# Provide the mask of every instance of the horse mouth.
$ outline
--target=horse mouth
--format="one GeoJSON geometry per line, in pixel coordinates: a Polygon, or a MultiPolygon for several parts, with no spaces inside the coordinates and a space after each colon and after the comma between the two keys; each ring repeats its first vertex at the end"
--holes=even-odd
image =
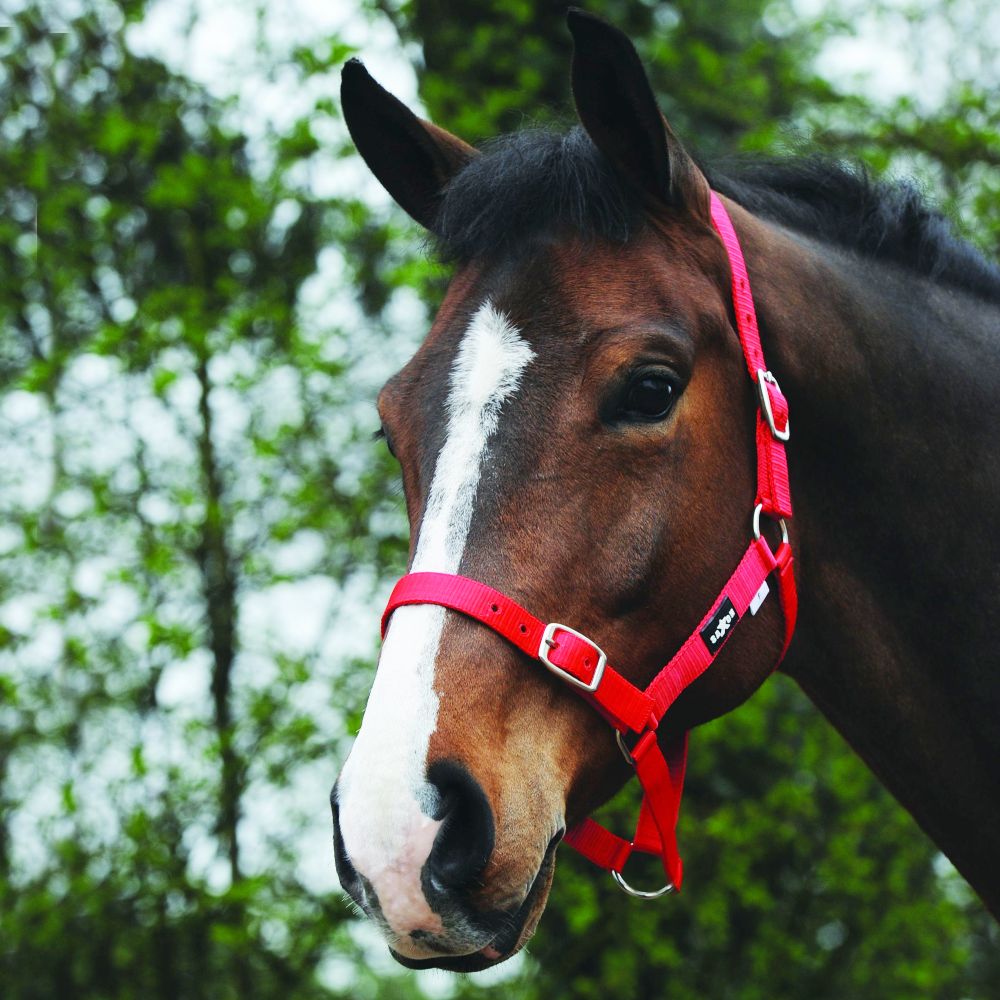
{"type": "Polygon", "coordinates": [[[563,835],[562,830],[550,842],[535,878],[522,904],[504,920],[505,926],[489,944],[470,954],[452,956],[444,955],[426,959],[412,959],[399,954],[390,947],[390,953],[395,960],[406,968],[417,970],[435,968],[453,972],[466,973],[484,970],[509,959],[519,951],[533,934],[545,905],[554,874],[556,849],[563,835]]]}

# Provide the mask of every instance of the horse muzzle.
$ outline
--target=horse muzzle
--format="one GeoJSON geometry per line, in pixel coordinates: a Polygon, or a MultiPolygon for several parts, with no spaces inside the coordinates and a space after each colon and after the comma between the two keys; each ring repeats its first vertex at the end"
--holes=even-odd
{"type": "Polygon", "coordinates": [[[410,968],[439,967],[462,971],[485,968],[513,954],[526,938],[525,931],[533,928],[544,905],[552,875],[554,850],[562,834],[553,838],[533,878],[519,890],[511,891],[484,876],[495,849],[495,822],[490,802],[476,779],[461,765],[452,761],[438,761],[427,770],[427,785],[418,798],[403,796],[393,811],[379,815],[383,830],[367,821],[372,817],[357,814],[365,805],[365,795],[341,797],[339,782],[331,794],[336,868],[344,891],[383,930],[395,958],[410,968]]]}

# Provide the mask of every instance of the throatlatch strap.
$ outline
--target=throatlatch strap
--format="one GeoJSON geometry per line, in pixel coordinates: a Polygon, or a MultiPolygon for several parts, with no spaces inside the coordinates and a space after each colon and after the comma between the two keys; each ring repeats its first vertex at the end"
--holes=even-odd
{"type": "MultiPolygon", "coordinates": [[[[716,193],[711,192],[711,211],[712,221],[724,244],[731,268],[733,305],[738,333],[750,377],[756,385],[759,393],[766,392],[776,431],[784,433],[788,431],[788,403],[775,380],[765,378],[758,373],[770,373],[764,358],[755,307],[751,291],[748,273],[742,249],[727,211],[716,193]]],[[[756,441],[758,464],[758,488],[755,503],[763,506],[763,512],[775,518],[792,517],[792,504],[784,442],[777,438],[759,404],[756,421],[756,441]]]]}
{"type": "MultiPolygon", "coordinates": [[[[382,618],[383,637],[393,611],[404,606],[433,603],[457,611],[489,627],[583,695],[619,732],[639,734],[630,756],[644,794],[635,836],[629,842],[587,818],[567,832],[566,842],[601,867],[620,874],[633,850],[660,856],[669,884],[679,890],[684,873],[676,842],[676,828],[687,760],[687,733],[663,746],[656,731],[659,722],[682,691],[708,668],[742,619],[755,615],[770,592],[768,579],[775,575],[785,624],[780,664],[795,628],[797,602],[791,550],[786,540],[773,552],[764,537],[754,538],[705,617],[644,692],[636,687],[609,664],[596,643],[559,623],[546,624],[504,594],[477,581],[451,574],[420,572],[410,574],[397,581],[382,618]]],[[[784,443],[788,436],[788,405],[765,361],[745,261],[729,216],[718,195],[711,193],[712,219],[725,247],[732,271],[732,292],[737,329],[751,379],[758,391],[756,438],[758,479],[756,503],[764,514],[777,519],[791,517],[792,509],[784,443]]]]}

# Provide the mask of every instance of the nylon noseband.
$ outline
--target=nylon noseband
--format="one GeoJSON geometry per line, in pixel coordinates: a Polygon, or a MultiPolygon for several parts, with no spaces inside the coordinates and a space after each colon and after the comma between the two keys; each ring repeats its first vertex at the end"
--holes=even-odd
{"type": "Polygon", "coordinates": [[[599,866],[611,872],[621,887],[632,895],[650,898],[681,889],[683,866],[677,847],[676,830],[687,756],[687,733],[662,747],[657,737],[658,724],[680,693],[708,668],[741,620],[755,615],[770,592],[769,579],[775,577],[784,618],[783,658],[795,626],[797,603],[792,557],[785,521],[792,513],[785,444],[789,437],[788,403],[766,365],[744,257],[729,216],[717,194],[711,193],[711,219],[725,246],[732,274],[732,291],[737,330],[749,373],[757,389],[756,443],[758,479],[750,545],[707,614],[678,651],[644,691],[633,685],[609,664],[603,651],[591,640],[563,624],[543,622],[507,596],[479,582],[453,574],[412,573],[397,581],[381,621],[384,637],[392,612],[399,606],[432,603],[457,611],[486,625],[576,690],[614,727],[620,748],[634,767],[644,794],[635,836],[627,841],[588,818],[567,831],[565,841],[599,866]],[[634,850],[660,856],[668,883],[655,893],[631,889],[621,872],[634,850]],[[761,513],[779,522],[783,536],[774,552],[760,530],[761,513]],[[629,751],[623,736],[636,738],[629,751]]]}

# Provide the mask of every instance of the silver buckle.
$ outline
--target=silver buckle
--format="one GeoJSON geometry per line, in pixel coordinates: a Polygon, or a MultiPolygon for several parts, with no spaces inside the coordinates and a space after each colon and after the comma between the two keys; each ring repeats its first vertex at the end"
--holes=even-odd
{"type": "Polygon", "coordinates": [[[568,683],[589,693],[595,692],[600,684],[605,668],[607,660],[606,654],[590,639],[576,630],[557,622],[550,622],[545,628],[539,647],[537,656],[549,670],[568,683]],[[551,661],[548,651],[557,644],[554,635],[557,630],[565,632],[577,638],[591,646],[599,657],[590,682],[580,680],[564,669],[551,661]]]}
{"type": "Polygon", "coordinates": [[[788,442],[790,435],[790,425],[786,418],[786,426],[783,431],[779,431],[776,426],[770,396],[765,385],[770,382],[780,393],[780,387],[776,379],[769,370],[758,369],[756,375],[758,392],[762,411],[774,438],[782,442],[788,442]]]}

